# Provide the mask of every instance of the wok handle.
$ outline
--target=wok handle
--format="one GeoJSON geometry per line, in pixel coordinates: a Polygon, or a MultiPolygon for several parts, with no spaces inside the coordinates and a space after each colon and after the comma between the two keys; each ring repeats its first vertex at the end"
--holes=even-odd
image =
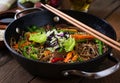
{"type": "Polygon", "coordinates": [[[97,72],[88,72],[77,70],[66,70],[61,73],[65,76],[74,75],[78,76],[82,76],[95,79],[101,78],[109,75],[113,73],[119,69],[120,67],[120,61],[116,58],[112,56],[114,54],[111,53],[109,57],[108,55],[108,59],[111,60],[111,61],[117,63],[115,65],[111,67],[101,71],[97,72]]]}
{"type": "Polygon", "coordinates": [[[18,11],[16,14],[15,13],[14,19],[18,19],[18,18],[23,16],[29,13],[36,12],[37,11],[41,11],[45,9],[39,8],[26,8],[28,9],[18,11]]]}

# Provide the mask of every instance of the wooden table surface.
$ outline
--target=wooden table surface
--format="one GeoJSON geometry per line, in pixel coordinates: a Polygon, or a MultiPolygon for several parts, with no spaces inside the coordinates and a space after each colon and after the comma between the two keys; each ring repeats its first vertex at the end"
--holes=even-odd
{"type": "MultiPolygon", "coordinates": [[[[120,70],[117,71],[111,75],[108,76],[100,79],[91,79],[80,77],[81,78],[65,79],[50,79],[42,78],[35,76],[34,76],[30,74],[20,66],[16,60],[10,55],[9,51],[5,48],[4,49],[0,49],[0,83],[120,83],[120,70]]],[[[95,0],[92,4],[88,12],[89,13],[99,17],[99,18],[104,19],[110,23],[112,25],[116,32],[117,36],[117,40],[119,40],[120,38],[120,0],[95,0]]],[[[118,50],[113,49],[113,52],[114,56],[120,59],[120,52],[116,51],[118,50]]],[[[110,64],[108,61],[107,64],[110,64]]],[[[106,65],[106,64],[107,63],[103,64],[106,65]]],[[[66,1],[68,0],[63,0],[66,1]]],[[[66,8],[67,10],[67,5],[66,8]]]]}

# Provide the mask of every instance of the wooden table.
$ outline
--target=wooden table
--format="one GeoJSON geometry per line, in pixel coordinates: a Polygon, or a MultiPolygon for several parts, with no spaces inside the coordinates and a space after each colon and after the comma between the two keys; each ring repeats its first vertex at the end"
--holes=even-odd
{"type": "MultiPolygon", "coordinates": [[[[120,83],[120,70],[119,70],[113,74],[108,76],[107,77],[95,80],[96,79],[89,79],[81,77],[80,78],[68,79],[59,79],[61,80],[53,79],[49,79],[37,77],[30,74],[20,66],[16,60],[10,55],[9,51],[5,48],[4,49],[0,49],[0,83],[120,83]]],[[[90,13],[99,17],[99,18],[107,20],[109,24],[110,23],[112,25],[116,32],[117,36],[117,40],[120,39],[120,0],[95,0],[92,4],[90,8],[88,13],[90,13]]],[[[120,59],[120,52],[116,51],[118,50],[113,49],[113,52],[114,56],[120,59]]],[[[63,0],[66,1],[68,0],[63,0]]],[[[106,63],[109,64],[111,63],[106,63]]],[[[105,63],[104,65],[106,65],[105,63]]]]}

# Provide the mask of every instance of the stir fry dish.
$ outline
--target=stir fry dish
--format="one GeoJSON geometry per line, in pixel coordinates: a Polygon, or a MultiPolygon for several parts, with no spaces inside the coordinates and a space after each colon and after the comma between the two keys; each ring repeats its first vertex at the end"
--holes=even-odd
{"type": "Polygon", "coordinates": [[[18,41],[14,41],[16,40],[13,38],[11,38],[11,47],[19,53],[23,55],[25,57],[30,59],[37,60],[41,62],[54,63],[72,63],[86,61],[101,55],[108,50],[107,45],[105,44],[101,41],[97,39],[93,36],[88,34],[85,32],[75,29],[75,27],[66,25],[63,26],[59,25],[53,26],[48,25],[40,27],[36,26],[31,26],[26,29],[28,29],[27,32],[23,32],[23,36],[22,34],[18,41]]]}

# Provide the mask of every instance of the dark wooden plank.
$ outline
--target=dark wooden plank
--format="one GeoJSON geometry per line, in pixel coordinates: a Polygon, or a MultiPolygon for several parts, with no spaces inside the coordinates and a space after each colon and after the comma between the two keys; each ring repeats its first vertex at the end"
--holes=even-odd
{"type": "Polygon", "coordinates": [[[0,67],[1,67],[14,58],[11,57],[13,56],[8,56],[9,52],[10,51],[8,51],[4,48],[5,49],[0,49],[0,67]]]}
{"type": "Polygon", "coordinates": [[[60,80],[56,79],[52,80],[54,79],[47,79],[38,77],[36,78],[29,83],[79,83],[80,79],[81,79],[83,78],[78,79],[80,78],[78,78],[74,79],[76,78],[72,79],[73,78],[69,79],[58,79],[60,80]]]}
{"type": "Polygon", "coordinates": [[[104,78],[98,79],[87,79],[87,78],[82,80],[82,81],[78,83],[90,83],[88,82],[93,83],[120,83],[120,78],[119,80],[120,77],[117,75],[120,75],[120,71],[117,71],[117,72],[111,75],[104,78]]]}
{"type": "Polygon", "coordinates": [[[1,67],[0,68],[0,83],[28,83],[28,80],[29,82],[32,78],[33,80],[33,76],[31,75],[26,71],[17,63],[15,59],[14,59],[10,61],[1,67]]]}
{"type": "Polygon", "coordinates": [[[120,6],[120,0],[95,0],[91,5],[89,9],[89,13],[90,13],[97,16],[101,18],[105,18],[115,10],[113,9],[115,9],[120,6]]]}

